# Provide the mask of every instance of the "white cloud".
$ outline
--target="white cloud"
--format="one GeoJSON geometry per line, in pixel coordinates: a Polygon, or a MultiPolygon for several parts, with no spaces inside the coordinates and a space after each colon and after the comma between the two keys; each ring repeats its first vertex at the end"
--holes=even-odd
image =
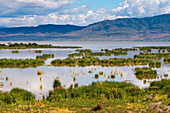
{"type": "MultiPolygon", "coordinates": [[[[90,10],[90,7],[87,5],[83,5],[77,8],[70,9],[68,8],[64,9],[63,6],[66,6],[72,2],[70,1],[75,1],[73,0],[14,0],[18,2],[13,4],[13,5],[2,2],[2,4],[7,4],[5,5],[1,5],[4,7],[0,7],[0,17],[1,15],[10,14],[15,14],[16,12],[20,12],[17,10],[22,8],[18,8],[18,3],[26,5],[22,5],[20,6],[25,7],[27,12],[24,13],[28,15],[26,15],[15,17],[6,17],[0,18],[0,26],[26,26],[44,24],[68,24],[83,25],[87,25],[96,22],[108,19],[113,19],[126,17],[142,17],[153,16],[168,13],[170,13],[170,0],[126,0],[120,4],[120,6],[114,9],[108,10],[107,10],[103,8],[96,10],[90,10]],[[26,6],[28,6],[28,8],[30,8],[29,4],[33,4],[36,6],[37,10],[33,8],[33,11],[35,11],[35,13],[31,14],[28,13],[29,10],[31,13],[31,9],[27,10],[26,6]],[[40,9],[38,7],[45,9],[41,11],[47,10],[47,12],[43,13],[45,12],[37,11],[40,9]],[[6,9],[10,9],[2,12],[3,9],[6,9]],[[42,13],[45,15],[38,15],[42,13]],[[16,10],[9,10],[11,9],[9,8],[14,9],[16,10]]],[[[12,0],[6,0],[9,1],[14,1],[12,0]]],[[[2,0],[0,0],[1,3],[2,0]]],[[[20,11],[23,12],[25,11],[20,11]]],[[[20,15],[22,14],[21,12],[20,15]]]]}
{"type": "Polygon", "coordinates": [[[168,0],[125,0],[124,2],[119,5],[121,6],[117,8],[112,10],[111,13],[117,16],[123,16],[136,17],[140,17],[151,16],[163,14],[168,13],[170,13],[170,1],[168,0]]]}
{"type": "Polygon", "coordinates": [[[88,5],[83,5],[77,8],[73,8],[72,10],[68,10],[68,9],[60,12],[59,14],[69,14],[70,15],[77,14],[81,13],[81,14],[85,13],[89,10],[90,6],[88,5]]]}
{"type": "Polygon", "coordinates": [[[43,15],[55,12],[64,10],[64,9],[69,6],[68,5],[72,3],[75,0],[0,0],[0,16],[3,17],[17,16],[30,15],[43,15]]]}
{"type": "Polygon", "coordinates": [[[37,6],[42,6],[46,8],[57,8],[63,5],[65,5],[71,2],[68,1],[70,0],[16,0],[16,2],[18,2],[22,4],[35,4],[37,6]]]}

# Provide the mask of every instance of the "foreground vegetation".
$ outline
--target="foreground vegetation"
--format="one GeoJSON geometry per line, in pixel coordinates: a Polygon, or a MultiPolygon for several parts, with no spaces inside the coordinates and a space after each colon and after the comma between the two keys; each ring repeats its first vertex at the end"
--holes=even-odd
{"type": "Polygon", "coordinates": [[[152,82],[150,87],[145,89],[141,89],[129,83],[121,82],[122,83],[114,82],[101,82],[93,83],[88,86],[82,86],[78,88],[73,88],[72,85],[67,89],[63,88],[58,80],[55,80],[53,87],[54,87],[54,90],[49,92],[49,96],[45,99],[44,97],[42,101],[35,100],[35,96],[29,92],[23,89],[15,88],[9,92],[0,93],[0,108],[1,112],[57,112],[91,112],[95,111],[106,112],[126,112],[131,111],[137,113],[141,111],[150,112],[155,113],[157,109],[151,109],[153,103],[160,102],[164,105],[159,106],[162,106],[168,108],[163,111],[168,113],[170,109],[167,107],[170,103],[170,99],[167,94],[170,89],[170,80],[165,80],[156,82],[152,82]]]}
{"type": "Polygon", "coordinates": [[[69,48],[72,49],[81,48],[83,47],[73,46],[54,46],[50,44],[46,45],[48,44],[44,44],[30,43],[26,44],[22,43],[17,43],[11,44],[13,43],[8,43],[8,45],[4,44],[0,44],[0,49],[25,49],[40,48],[58,48],[65,49],[69,48]]]}

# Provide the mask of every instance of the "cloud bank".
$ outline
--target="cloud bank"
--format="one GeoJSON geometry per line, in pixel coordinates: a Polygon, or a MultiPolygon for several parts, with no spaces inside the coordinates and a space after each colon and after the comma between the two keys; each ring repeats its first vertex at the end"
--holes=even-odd
{"type": "Polygon", "coordinates": [[[102,8],[95,10],[91,10],[91,7],[88,5],[83,5],[79,7],[70,9],[72,8],[68,7],[72,4],[74,4],[75,0],[0,0],[0,26],[33,26],[41,24],[68,24],[83,25],[87,25],[91,23],[100,21],[108,19],[124,18],[124,17],[128,18],[129,17],[145,17],[158,15],[162,14],[166,14],[170,13],[170,1],[168,0],[126,0],[120,4],[120,6],[114,9],[107,10],[103,8],[102,8]]]}

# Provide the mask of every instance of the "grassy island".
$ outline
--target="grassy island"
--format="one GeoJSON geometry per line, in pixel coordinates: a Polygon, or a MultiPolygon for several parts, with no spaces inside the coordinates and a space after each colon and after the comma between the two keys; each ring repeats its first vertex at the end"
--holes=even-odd
{"type": "Polygon", "coordinates": [[[40,55],[36,56],[36,59],[39,60],[47,60],[49,58],[54,58],[54,54],[42,54],[44,55],[40,55]]]}
{"type": "Polygon", "coordinates": [[[150,49],[152,49],[165,50],[170,49],[170,46],[150,46],[146,47],[134,47],[137,48],[143,51],[150,49]]]}
{"type": "Polygon", "coordinates": [[[17,51],[12,51],[12,53],[19,53],[19,51],[15,50],[17,51]]]}
{"type": "Polygon", "coordinates": [[[80,50],[78,49],[75,51],[79,53],[74,53],[67,55],[72,58],[77,57],[90,57],[95,56],[93,57],[98,56],[111,56],[112,54],[116,56],[123,55],[127,55],[127,51],[131,51],[129,50],[133,51],[132,50],[136,51],[136,49],[130,48],[124,49],[119,49],[121,48],[117,49],[110,50],[106,49],[101,49],[101,52],[92,52],[92,50],[90,49],[82,49],[80,50]]]}
{"type": "Polygon", "coordinates": [[[143,52],[145,53],[140,53],[140,55],[134,55],[134,58],[140,58],[147,59],[156,60],[160,60],[161,58],[165,58],[170,57],[170,53],[149,53],[143,52]]]}
{"type": "Polygon", "coordinates": [[[153,69],[145,67],[141,68],[137,68],[139,67],[135,68],[135,74],[138,80],[139,78],[139,80],[146,79],[156,79],[157,77],[157,71],[155,70],[151,70],[153,69]]]}
{"type": "Polygon", "coordinates": [[[3,68],[23,68],[32,67],[43,66],[45,64],[44,60],[29,59],[0,59],[0,67],[3,68]]]}
{"type": "Polygon", "coordinates": [[[3,68],[25,68],[32,67],[43,66],[45,64],[45,60],[47,60],[49,58],[54,58],[54,54],[42,54],[44,55],[36,56],[36,59],[9,59],[3,58],[5,59],[0,59],[0,67],[3,68]]]}
{"type": "Polygon", "coordinates": [[[89,66],[93,65],[95,66],[99,65],[104,66],[122,66],[137,65],[147,65],[151,62],[153,61],[145,59],[141,59],[127,58],[129,59],[121,58],[119,59],[115,58],[105,59],[101,59],[94,57],[84,57],[82,58],[72,58],[60,59],[56,59],[51,62],[52,65],[55,66],[89,66]]]}
{"type": "Polygon", "coordinates": [[[72,49],[81,48],[83,47],[75,46],[54,46],[50,44],[44,44],[30,43],[26,44],[22,43],[13,43],[15,44],[9,43],[8,45],[4,44],[0,44],[0,49],[29,49],[44,48],[50,48],[65,49],[72,49]]]}

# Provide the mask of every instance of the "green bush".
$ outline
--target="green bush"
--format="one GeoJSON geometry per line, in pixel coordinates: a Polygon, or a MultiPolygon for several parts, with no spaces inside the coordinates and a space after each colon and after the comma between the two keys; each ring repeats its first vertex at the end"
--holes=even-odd
{"type": "Polygon", "coordinates": [[[166,79],[162,79],[161,81],[155,81],[150,84],[151,87],[157,87],[162,90],[166,92],[170,91],[170,80],[166,79]]]}
{"type": "Polygon", "coordinates": [[[35,100],[35,96],[30,92],[26,90],[17,88],[12,89],[10,92],[10,94],[13,98],[15,102],[15,100],[24,101],[28,101],[35,100]]]}
{"type": "Polygon", "coordinates": [[[0,95],[0,100],[5,103],[7,104],[11,104],[13,101],[13,97],[7,92],[5,92],[0,95]]]}
{"type": "Polygon", "coordinates": [[[145,92],[143,90],[129,83],[121,82],[110,82],[107,81],[103,82],[93,82],[91,85],[87,86],[81,86],[77,88],[78,87],[72,88],[72,87],[67,89],[59,88],[58,88],[54,90],[49,92],[49,97],[48,95],[47,100],[52,101],[59,101],[57,100],[72,98],[72,99],[77,98],[82,99],[86,98],[87,99],[113,99],[120,98],[118,99],[126,98],[128,96],[132,96],[141,95],[145,92]]]}
{"type": "Polygon", "coordinates": [[[59,80],[55,79],[53,84],[53,88],[57,88],[61,87],[61,82],[59,80]]]}
{"type": "Polygon", "coordinates": [[[7,92],[2,93],[2,91],[0,94],[0,101],[5,102],[3,103],[10,104],[15,103],[19,101],[22,101],[20,102],[25,101],[31,101],[35,100],[35,96],[30,92],[26,90],[17,88],[12,89],[9,93],[7,92]]]}
{"type": "Polygon", "coordinates": [[[170,85],[170,80],[166,79],[162,79],[161,81],[155,81],[150,84],[150,86],[157,86],[161,89],[166,86],[170,85]]]}

